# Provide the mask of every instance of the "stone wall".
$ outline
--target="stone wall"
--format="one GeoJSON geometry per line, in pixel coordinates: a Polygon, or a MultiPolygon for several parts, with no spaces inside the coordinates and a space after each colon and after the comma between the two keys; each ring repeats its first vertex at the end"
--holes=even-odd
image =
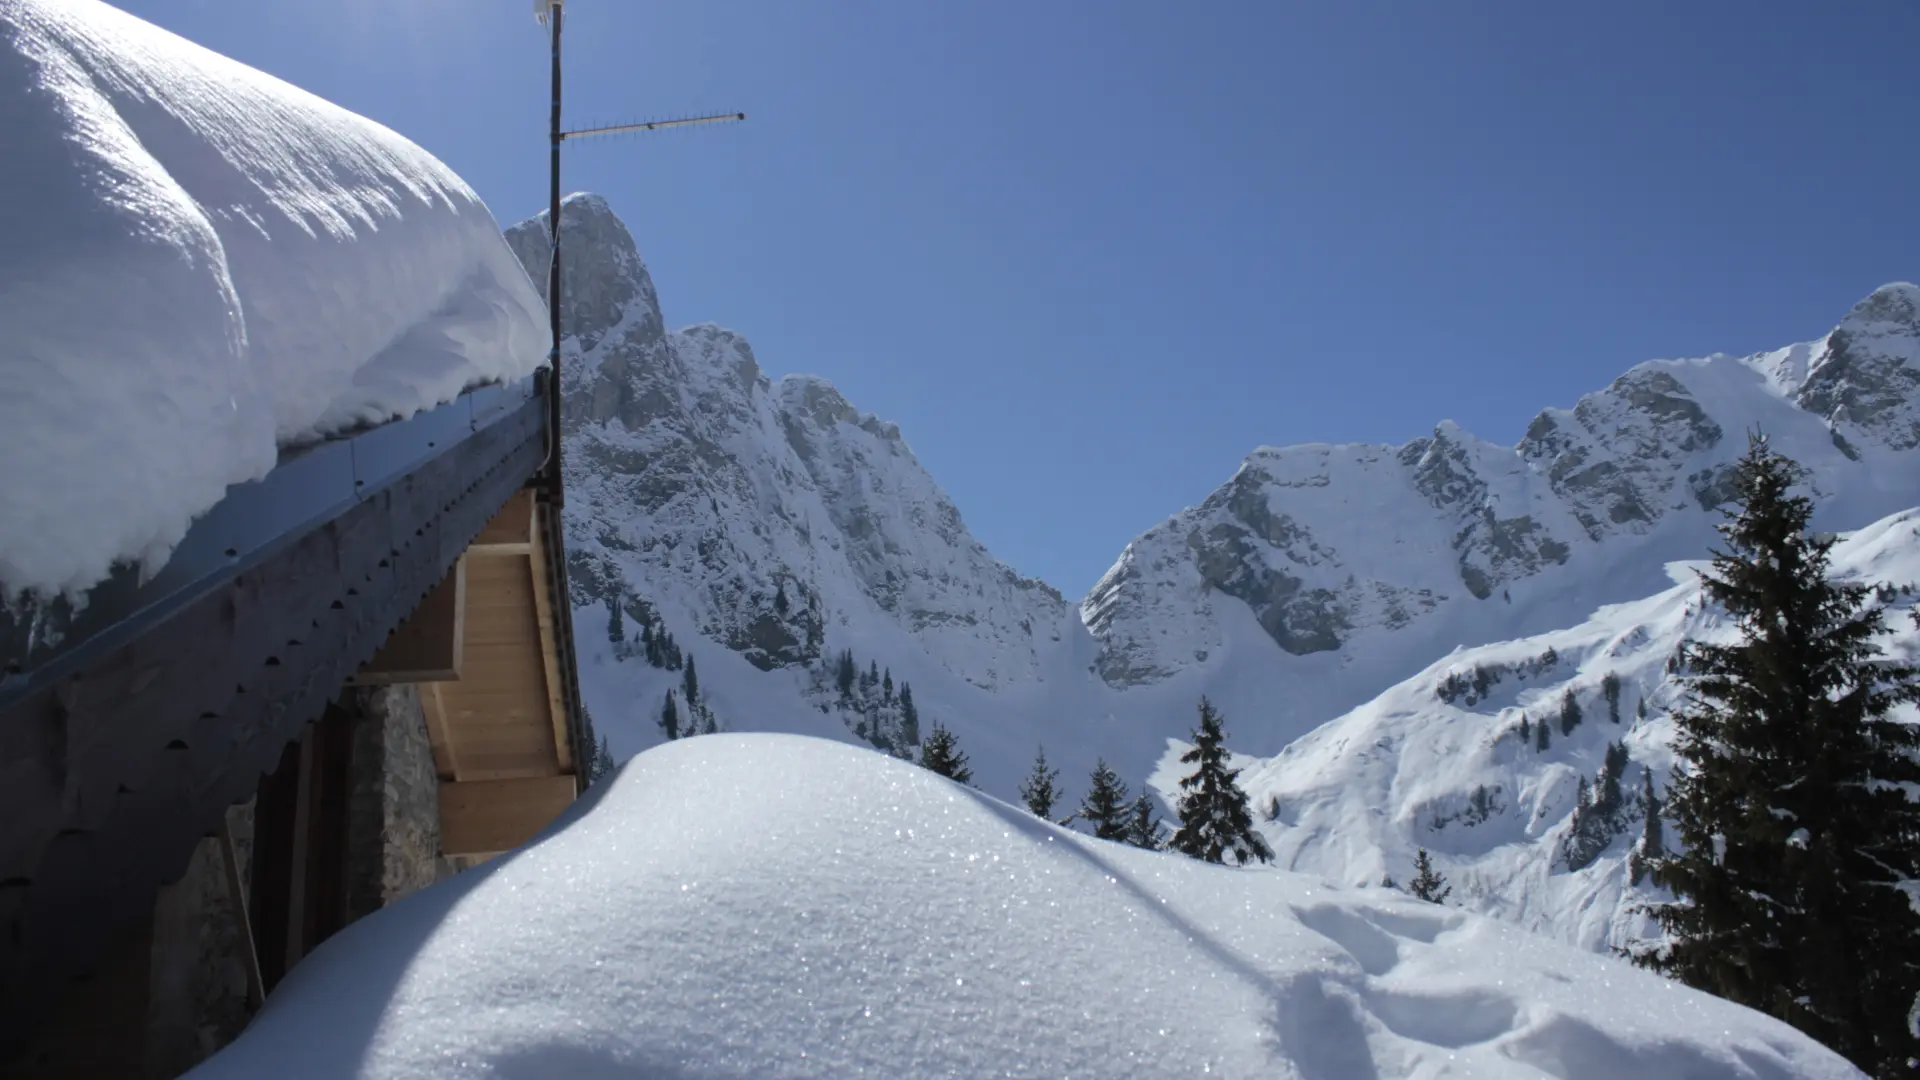
{"type": "MultiPolygon", "coordinates": [[[[145,1075],[158,1080],[178,1076],[236,1038],[252,1016],[243,941],[220,839],[201,840],[180,880],[160,891],[154,906],[148,987],[149,1000],[145,1038],[145,1075]]],[[[241,880],[247,880],[252,832],[252,802],[228,811],[228,827],[235,841],[241,880]]]]}
{"type": "Polygon", "coordinates": [[[439,783],[418,687],[403,685],[354,690],[360,720],[354,731],[348,812],[349,834],[348,913],[356,920],[440,878],[439,783]]]}

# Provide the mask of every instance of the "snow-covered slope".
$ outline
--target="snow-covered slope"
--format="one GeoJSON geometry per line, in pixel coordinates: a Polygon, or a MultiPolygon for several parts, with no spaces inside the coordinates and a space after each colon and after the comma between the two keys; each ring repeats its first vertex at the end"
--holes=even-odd
{"type": "Polygon", "coordinates": [[[228,485],[264,476],[281,446],[450,401],[469,385],[527,374],[545,358],[544,313],[487,209],[454,172],[394,132],[94,0],[0,0],[0,236],[0,373],[0,462],[33,482],[0,484],[0,592],[82,590],[105,578],[116,559],[161,563],[195,516],[219,501],[228,485]]]}
{"type": "Polygon", "coordinates": [[[1374,890],[1339,889],[1301,874],[1231,870],[1087,839],[909,765],[816,740],[720,734],[646,752],[531,847],[427,890],[346,929],[295,970],[240,1041],[193,1073],[195,1078],[635,1077],[1274,1077],[1327,1080],[1399,1077],[1849,1080],[1862,1074],[1786,1025],[1605,958],[1539,940],[1493,921],[1374,890]]]}
{"type": "MultiPolygon", "coordinates": [[[[1671,565],[1675,585],[1642,600],[1605,607],[1569,629],[1455,652],[1375,699],[1305,736],[1270,761],[1237,761],[1280,865],[1351,884],[1408,879],[1416,849],[1427,848],[1455,888],[1449,901],[1590,949],[1621,945],[1654,931],[1630,906],[1657,897],[1634,883],[1629,859],[1644,830],[1644,789],[1648,775],[1663,799],[1673,761],[1670,746],[1680,689],[1667,666],[1683,640],[1724,640],[1732,631],[1722,612],[1703,604],[1696,572],[1705,561],[1671,565]],[[1626,765],[1614,777],[1620,797],[1617,809],[1595,809],[1607,747],[1624,746],[1626,765]],[[1562,717],[1570,693],[1581,717],[1569,732],[1562,717]],[[1575,813],[1585,783],[1588,808],[1575,813]]],[[[1920,585],[1920,510],[1908,510],[1852,533],[1834,548],[1833,569],[1837,577],[1887,587],[1879,601],[1890,608],[1887,648],[1910,661],[1920,656],[1920,633],[1906,614],[1920,585]]],[[[1156,779],[1164,791],[1175,781],[1176,766],[1170,761],[1156,779]]]]}

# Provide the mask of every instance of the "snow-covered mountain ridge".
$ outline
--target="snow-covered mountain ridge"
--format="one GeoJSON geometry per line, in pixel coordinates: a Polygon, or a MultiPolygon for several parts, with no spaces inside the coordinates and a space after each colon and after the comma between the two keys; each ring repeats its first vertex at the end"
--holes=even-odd
{"type": "MultiPolygon", "coordinates": [[[[984,789],[1009,798],[1040,743],[1075,793],[1098,756],[1137,786],[1158,764],[1169,736],[1185,736],[1202,693],[1223,709],[1235,750],[1265,756],[1410,677],[1453,649],[1519,639],[1579,624],[1601,605],[1635,601],[1669,587],[1666,564],[1707,552],[1727,469],[1756,425],[1811,471],[1825,528],[1852,528],[1913,505],[1920,486],[1919,288],[1896,284],[1874,292],[1831,335],[1769,354],[1646,363],[1571,408],[1543,411],[1517,447],[1494,446],[1447,422],[1407,445],[1260,448],[1222,488],[1134,541],[1080,608],[992,557],[892,424],[859,411],[821,378],[768,378],[743,337],[712,325],[670,332],[632,236],[603,199],[579,194],[564,208],[568,525],[586,700],[622,757],[662,739],[653,719],[682,674],[645,663],[637,624],[666,629],[698,661],[704,692],[724,728],[800,732],[868,742],[902,712],[870,683],[911,683],[922,730],[942,722],[957,732],[984,789]],[[864,680],[859,694],[835,693],[838,656],[851,649],[864,680]],[[624,642],[606,646],[613,602],[623,611],[624,642]]],[[[545,218],[509,229],[510,246],[544,283],[545,218]]]]}
{"type": "MultiPolygon", "coordinates": [[[[652,281],[625,226],[598,196],[576,194],[563,206],[565,355],[566,463],[576,608],[621,602],[633,617],[689,627],[765,669],[818,662],[831,631],[878,619],[894,621],[959,677],[987,688],[1041,677],[1049,649],[1080,628],[1072,607],[1056,590],[1001,565],[967,530],[956,508],[914,457],[896,426],[856,411],[827,381],[806,375],[769,380],[743,337],[716,326],[667,331],[652,281]]],[[[545,215],[509,229],[509,242],[542,287],[548,248],[545,215]]]]}
{"type": "MultiPolygon", "coordinates": [[[[1449,903],[1503,918],[1585,948],[1618,947],[1653,930],[1631,907],[1657,897],[1633,873],[1631,857],[1644,831],[1646,782],[1663,799],[1673,764],[1671,715],[1683,693],[1669,665],[1684,640],[1726,640],[1734,631],[1723,613],[1703,602],[1694,562],[1672,564],[1673,586],[1644,599],[1602,608],[1578,625],[1536,636],[1457,651],[1263,761],[1237,761],[1280,866],[1355,884],[1377,884],[1386,874],[1407,881],[1417,848],[1427,848],[1455,887],[1449,903]],[[1606,769],[1607,749],[1618,743],[1625,765],[1606,769]]],[[[1908,509],[1847,535],[1832,551],[1834,576],[1879,587],[1877,602],[1889,608],[1886,651],[1909,662],[1920,656],[1920,632],[1908,616],[1920,585],[1920,511],[1908,509]]],[[[1156,780],[1162,791],[1171,790],[1176,768],[1170,760],[1156,780]]]]}
{"type": "Polygon", "coordinates": [[[1831,525],[1853,526],[1911,504],[1920,465],[1920,287],[1898,283],[1876,290],[1822,339],[1754,357],[1645,362],[1570,409],[1545,409],[1513,448],[1488,444],[1448,421],[1406,445],[1312,445],[1256,450],[1226,486],[1134,541],[1084,602],[1086,622],[1101,642],[1100,672],[1116,686],[1150,683],[1202,663],[1223,632],[1216,608],[1230,597],[1248,606],[1280,649],[1297,656],[1333,651],[1349,657],[1372,652],[1383,637],[1425,639],[1440,650],[1462,641],[1473,644],[1563,624],[1564,605],[1537,614],[1528,597],[1558,595],[1571,583],[1588,603],[1613,601],[1650,591],[1664,562],[1703,551],[1745,431],[1758,426],[1813,473],[1831,525]]]}

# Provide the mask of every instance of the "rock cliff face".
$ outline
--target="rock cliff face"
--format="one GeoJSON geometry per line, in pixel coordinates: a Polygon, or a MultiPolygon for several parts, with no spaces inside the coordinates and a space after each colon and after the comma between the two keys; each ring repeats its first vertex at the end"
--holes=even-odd
{"type": "MultiPolygon", "coordinates": [[[[765,670],[817,662],[835,626],[857,630],[876,620],[899,624],[958,676],[987,688],[1039,676],[1041,646],[1078,629],[1073,607],[1054,590],[999,563],[969,534],[958,511],[918,462],[894,425],[857,411],[827,381],[806,375],[769,380],[745,338],[712,325],[666,331],[653,284],[626,228],[598,196],[576,195],[563,203],[563,295],[568,521],[576,610],[618,601],[629,615],[652,621],[660,609],[765,670]]],[[[544,215],[509,229],[509,244],[543,285],[548,231],[544,215]]]]}
{"type": "Polygon", "coordinates": [[[1728,491],[1728,465],[1745,447],[1745,432],[1760,427],[1810,470],[1817,491],[1849,508],[1844,525],[1909,505],[1920,437],[1920,288],[1897,283],[1867,297],[1827,338],[1765,355],[1644,363],[1572,408],[1540,412],[1517,447],[1495,447],[1448,422],[1404,446],[1304,446],[1256,451],[1227,485],[1132,543],[1082,605],[1086,623],[1103,644],[1098,667],[1107,681],[1122,687],[1162,680],[1203,660],[1221,636],[1215,607],[1227,597],[1247,604],[1278,648],[1295,655],[1334,651],[1407,627],[1450,602],[1502,605],[1518,581],[1592,577],[1589,568],[1680,537],[1701,551],[1728,491]]]}

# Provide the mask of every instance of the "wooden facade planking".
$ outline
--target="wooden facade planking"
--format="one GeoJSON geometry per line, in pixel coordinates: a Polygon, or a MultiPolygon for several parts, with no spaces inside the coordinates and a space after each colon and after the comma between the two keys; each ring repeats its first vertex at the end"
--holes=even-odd
{"type": "MultiPolygon", "coordinates": [[[[538,646],[543,662],[548,713],[560,770],[567,773],[575,770],[566,710],[562,698],[562,683],[553,599],[550,595],[546,569],[547,556],[541,530],[535,528],[532,534],[532,549],[528,570],[538,630],[538,646]]],[[[558,514],[560,508],[540,505],[537,512],[541,514],[558,514]]],[[[565,617],[570,617],[570,611],[565,611],[565,617]]]]}
{"type": "Polygon", "coordinates": [[[440,785],[440,803],[442,850],[448,856],[486,855],[508,850],[524,844],[553,821],[575,798],[575,781],[571,775],[484,781],[467,781],[440,785]]]}
{"type": "Polygon", "coordinates": [[[458,680],[463,660],[464,622],[467,599],[466,559],[463,555],[415,611],[396,629],[372,660],[350,680],[355,685],[384,685],[458,680]]]}

